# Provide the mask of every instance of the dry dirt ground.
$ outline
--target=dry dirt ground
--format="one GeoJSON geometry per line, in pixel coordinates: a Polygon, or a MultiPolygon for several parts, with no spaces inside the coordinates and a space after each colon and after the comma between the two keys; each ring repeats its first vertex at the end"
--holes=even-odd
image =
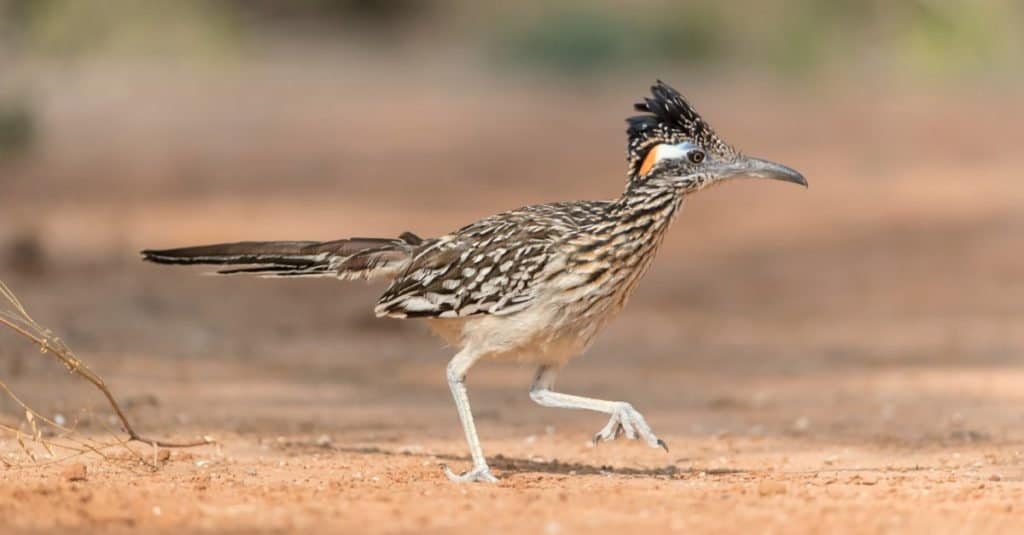
{"type": "MultiPolygon", "coordinates": [[[[132,253],[142,247],[244,239],[323,238],[415,231],[434,235],[496,210],[544,200],[614,195],[620,187],[620,122],[633,93],[619,91],[578,96],[535,95],[518,88],[498,112],[478,94],[456,95],[424,89],[413,103],[383,93],[412,124],[391,133],[350,94],[310,90],[289,109],[268,111],[251,91],[238,101],[230,85],[204,98],[154,82],[148,93],[180,103],[118,116],[116,136],[106,121],[117,101],[104,87],[52,93],[48,102],[46,149],[6,172],[3,276],[40,321],[61,334],[129,406],[129,415],[149,434],[181,439],[211,434],[218,445],[173,452],[154,472],[125,459],[84,458],[85,478],[71,477],[70,463],[28,464],[12,435],[0,436],[0,456],[21,467],[0,468],[0,531],[260,531],[569,533],[598,530],[764,533],[1019,533],[1024,521],[1024,197],[1016,145],[1023,112],[1018,98],[878,95],[871,109],[854,94],[821,101],[777,95],[778,108],[758,107],[763,95],[747,90],[691,90],[718,129],[749,151],[803,169],[813,185],[806,191],[780,184],[734,183],[707,192],[688,205],[634,300],[585,357],[571,363],[558,384],[563,391],[631,401],[669,444],[670,454],[625,440],[592,448],[588,439],[606,420],[600,415],[539,408],[525,395],[533,369],[487,362],[472,371],[468,383],[485,450],[501,480],[497,485],[455,485],[444,480],[441,464],[465,470],[468,456],[442,373],[450,352],[415,323],[373,319],[370,306],[382,287],[325,280],[277,281],[197,276],[197,270],[142,265],[132,253]],[[556,150],[532,135],[541,120],[584,140],[556,150]],[[388,160],[389,145],[367,141],[374,137],[423,152],[414,162],[388,160]],[[448,137],[421,134],[453,121],[448,137]]],[[[0,376],[42,413],[80,419],[81,432],[101,437],[108,424],[101,400],[15,336],[0,335],[0,376]]],[[[17,426],[20,411],[4,400],[0,419],[17,426]]]]}

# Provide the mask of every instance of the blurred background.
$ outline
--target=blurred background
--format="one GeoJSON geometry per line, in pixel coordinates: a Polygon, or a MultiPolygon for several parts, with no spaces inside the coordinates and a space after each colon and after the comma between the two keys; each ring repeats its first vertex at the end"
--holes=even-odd
{"type": "MultiPolygon", "coordinates": [[[[124,398],[143,428],[160,433],[310,433],[386,442],[443,437],[460,456],[463,441],[442,375],[450,351],[416,323],[374,319],[371,308],[383,286],[326,281],[219,278],[139,262],[138,249],[223,241],[441,234],[493,212],[539,202],[614,197],[624,187],[624,119],[657,77],[680,89],[723,137],[745,151],[799,168],[812,183],[808,191],[777,183],[735,182],[689,201],[654,266],[623,315],[559,381],[564,391],[632,401],[663,436],[790,435],[847,443],[1010,440],[1024,424],[1024,192],[1019,155],[1024,114],[1024,4],[1010,0],[505,2],[418,0],[167,1],[1,0],[0,5],[0,274],[40,322],[53,328],[124,398]]],[[[483,363],[469,379],[482,437],[518,437],[554,424],[585,441],[604,418],[536,408],[526,396],[532,369],[483,363]]],[[[0,376],[40,410],[67,415],[84,406],[105,410],[100,399],[15,336],[0,332],[0,376]]],[[[20,411],[0,397],[0,418],[18,423],[20,411]]]]}

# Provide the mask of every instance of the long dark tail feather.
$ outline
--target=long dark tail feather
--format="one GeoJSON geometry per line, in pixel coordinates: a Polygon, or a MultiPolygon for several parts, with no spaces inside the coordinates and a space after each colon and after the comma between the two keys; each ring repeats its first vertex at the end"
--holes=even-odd
{"type": "Polygon", "coordinates": [[[346,279],[368,279],[383,276],[392,276],[408,264],[416,248],[424,241],[413,233],[405,232],[398,239],[378,238],[352,238],[326,242],[304,241],[242,242],[197,246],[162,250],[143,250],[143,260],[166,264],[198,264],[239,266],[218,270],[219,274],[252,274],[277,277],[318,277],[331,276],[346,279]]]}

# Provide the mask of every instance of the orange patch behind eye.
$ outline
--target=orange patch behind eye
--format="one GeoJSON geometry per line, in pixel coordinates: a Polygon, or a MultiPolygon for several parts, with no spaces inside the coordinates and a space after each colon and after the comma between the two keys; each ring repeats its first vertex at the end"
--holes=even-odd
{"type": "Polygon", "coordinates": [[[657,161],[657,153],[661,145],[654,147],[648,151],[639,169],[639,175],[643,176],[649,173],[652,168],[657,161]]]}

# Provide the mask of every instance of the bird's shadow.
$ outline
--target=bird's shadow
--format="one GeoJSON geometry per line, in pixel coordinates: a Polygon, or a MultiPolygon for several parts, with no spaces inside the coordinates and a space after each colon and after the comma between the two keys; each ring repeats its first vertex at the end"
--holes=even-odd
{"type": "MultiPolygon", "coordinates": [[[[684,477],[688,475],[707,477],[763,473],[763,470],[739,468],[700,468],[680,467],[673,464],[650,468],[615,467],[608,465],[599,465],[574,462],[567,462],[554,459],[548,461],[524,458],[509,457],[499,454],[489,458],[491,468],[503,471],[505,476],[512,476],[535,473],[565,476],[582,476],[591,475],[652,478],[684,477]]],[[[430,453],[425,451],[391,450],[375,446],[314,445],[307,442],[285,444],[284,448],[308,450],[312,449],[342,453],[428,459],[440,461],[439,466],[444,465],[445,461],[455,463],[471,463],[469,456],[430,453]]],[[[861,467],[852,468],[842,467],[833,467],[823,470],[807,470],[791,472],[800,475],[812,475],[824,473],[850,473],[888,471],[888,468],[861,467]]],[[[928,466],[916,466],[911,468],[903,468],[900,472],[928,470],[928,466]]],[[[677,458],[676,462],[685,461],[677,458]]]]}
{"type": "MultiPolygon", "coordinates": [[[[714,468],[709,469],[681,468],[672,464],[659,467],[648,468],[615,467],[608,465],[599,465],[562,461],[555,459],[548,461],[510,457],[499,454],[489,458],[489,463],[492,468],[503,471],[508,475],[532,473],[543,473],[555,475],[610,475],[632,477],[668,477],[687,474],[724,475],[750,473],[745,469],[714,468]]],[[[465,456],[405,451],[394,451],[372,446],[327,446],[328,451],[373,455],[427,458],[450,462],[469,463],[470,459],[465,456]]]]}

